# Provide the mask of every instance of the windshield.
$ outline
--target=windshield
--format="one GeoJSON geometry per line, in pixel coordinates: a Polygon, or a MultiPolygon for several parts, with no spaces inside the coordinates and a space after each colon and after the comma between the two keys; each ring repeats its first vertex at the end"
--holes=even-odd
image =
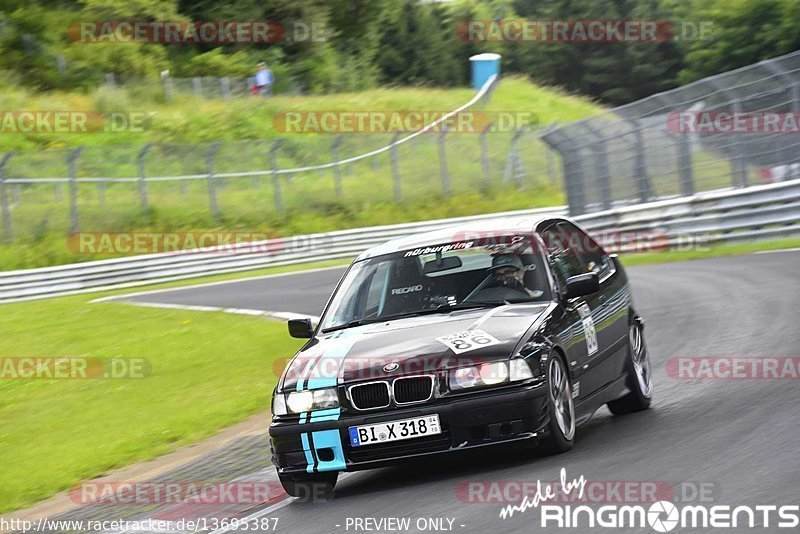
{"type": "Polygon", "coordinates": [[[504,242],[482,245],[471,242],[455,242],[398,252],[356,262],[348,272],[320,324],[323,331],[393,318],[448,310],[454,308],[491,306],[507,303],[545,301],[551,298],[550,284],[542,256],[531,245],[531,236],[505,236],[504,242]]]}

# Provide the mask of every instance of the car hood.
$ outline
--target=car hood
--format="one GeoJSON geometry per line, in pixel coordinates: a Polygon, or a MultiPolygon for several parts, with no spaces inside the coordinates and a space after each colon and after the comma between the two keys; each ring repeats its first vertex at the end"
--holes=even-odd
{"type": "Polygon", "coordinates": [[[318,336],[290,362],[285,371],[282,389],[286,391],[333,386],[337,384],[413,374],[423,374],[485,361],[509,358],[522,337],[549,308],[549,303],[526,303],[411,317],[349,328],[318,336]]]}

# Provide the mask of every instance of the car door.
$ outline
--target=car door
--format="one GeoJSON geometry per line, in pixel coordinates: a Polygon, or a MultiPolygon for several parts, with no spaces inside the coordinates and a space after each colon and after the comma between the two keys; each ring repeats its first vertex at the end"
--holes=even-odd
{"type": "Polygon", "coordinates": [[[624,363],[627,337],[628,313],[630,301],[629,290],[622,276],[617,276],[614,262],[596,241],[575,225],[567,221],[558,223],[563,236],[567,236],[569,249],[574,252],[582,265],[583,271],[597,273],[600,284],[600,291],[586,297],[587,308],[583,308],[582,316],[588,327],[594,328],[597,344],[596,350],[590,351],[588,363],[592,373],[592,391],[620,377],[624,363]]]}
{"type": "MultiPolygon", "coordinates": [[[[573,376],[573,392],[582,397],[599,387],[599,379],[588,373],[590,359],[598,350],[597,341],[591,321],[592,317],[591,309],[586,297],[577,297],[562,303],[564,314],[560,319],[557,334],[566,353],[569,366],[573,376]]],[[[556,223],[539,231],[547,249],[548,262],[563,295],[567,279],[586,272],[585,267],[574,250],[569,247],[568,236],[556,223]]]]}

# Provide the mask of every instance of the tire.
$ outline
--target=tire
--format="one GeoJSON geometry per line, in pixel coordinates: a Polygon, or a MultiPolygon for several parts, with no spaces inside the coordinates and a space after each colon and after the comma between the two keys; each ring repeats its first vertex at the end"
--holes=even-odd
{"type": "Polygon", "coordinates": [[[573,447],[576,428],[574,404],[572,394],[571,380],[563,360],[555,353],[551,353],[547,366],[547,384],[549,400],[548,405],[548,426],[549,434],[540,444],[542,452],[546,454],[558,454],[568,451],[573,447]]]}
{"type": "Polygon", "coordinates": [[[649,355],[643,335],[643,323],[635,319],[629,327],[628,357],[626,363],[626,369],[628,377],[627,384],[630,392],[619,399],[607,403],[609,410],[615,415],[623,415],[645,410],[650,407],[654,388],[652,376],[652,367],[649,360],[649,355]]]}
{"type": "Polygon", "coordinates": [[[288,495],[299,498],[304,501],[310,501],[318,499],[326,500],[332,497],[334,488],[338,478],[338,471],[309,474],[279,475],[279,479],[284,489],[288,495]]]}

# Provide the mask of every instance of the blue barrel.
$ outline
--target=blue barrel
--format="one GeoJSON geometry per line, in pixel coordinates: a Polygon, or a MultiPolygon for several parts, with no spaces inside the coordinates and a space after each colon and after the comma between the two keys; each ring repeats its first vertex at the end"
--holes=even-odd
{"type": "Polygon", "coordinates": [[[494,53],[483,53],[469,57],[471,64],[472,82],[472,86],[476,91],[481,89],[486,82],[491,76],[500,74],[500,69],[501,55],[494,53]]]}

